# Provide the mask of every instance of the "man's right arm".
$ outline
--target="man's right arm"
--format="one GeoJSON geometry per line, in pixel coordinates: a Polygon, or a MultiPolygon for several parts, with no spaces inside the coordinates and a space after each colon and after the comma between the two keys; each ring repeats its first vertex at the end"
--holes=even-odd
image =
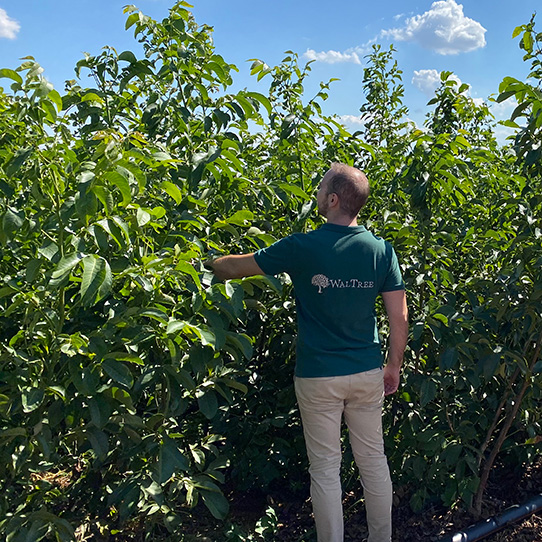
{"type": "Polygon", "coordinates": [[[405,290],[398,290],[394,291],[382,292],[382,296],[389,321],[390,334],[389,335],[389,348],[386,365],[384,369],[384,382],[386,395],[393,394],[398,389],[400,378],[400,372],[403,360],[404,353],[408,339],[408,313],[405,290]]]}
{"type": "Polygon", "coordinates": [[[256,262],[253,252],[249,254],[237,255],[231,255],[223,256],[209,262],[209,264],[212,268],[214,273],[218,279],[222,280],[247,277],[245,276],[261,275],[265,274],[256,262]]]}

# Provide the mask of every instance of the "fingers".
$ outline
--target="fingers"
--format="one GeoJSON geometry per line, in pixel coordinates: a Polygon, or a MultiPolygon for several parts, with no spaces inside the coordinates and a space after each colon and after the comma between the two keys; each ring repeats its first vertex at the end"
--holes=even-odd
{"type": "Polygon", "coordinates": [[[384,392],[385,396],[387,396],[393,394],[397,391],[398,387],[397,385],[387,385],[385,384],[384,388],[384,392]]]}
{"type": "Polygon", "coordinates": [[[399,386],[400,379],[400,375],[399,370],[394,370],[387,365],[384,369],[384,392],[386,396],[392,394],[396,392],[399,386]]]}

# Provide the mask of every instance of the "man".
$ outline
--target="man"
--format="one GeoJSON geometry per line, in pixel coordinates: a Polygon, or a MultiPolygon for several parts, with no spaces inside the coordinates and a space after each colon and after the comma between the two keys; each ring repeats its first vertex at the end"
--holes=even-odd
{"type": "Polygon", "coordinates": [[[328,220],[321,228],[305,234],[294,234],[252,254],[223,256],[211,263],[214,273],[220,279],[286,272],[291,276],[295,291],[298,325],[295,389],[300,410],[310,467],[312,505],[319,542],[343,542],[342,494],[340,480],[341,446],[341,420],[344,415],[355,460],[360,472],[365,498],[370,542],[391,542],[392,485],[383,445],[382,426],[382,396],[394,393],[398,388],[402,361],[408,333],[408,321],[405,290],[396,256],[391,245],[357,224],[357,216],[369,196],[369,184],[364,174],[357,169],[343,164],[334,164],[324,176],[317,194],[318,211],[328,220]],[[381,293],[389,321],[389,349],[384,369],[376,322],[375,301],[381,293]]]}

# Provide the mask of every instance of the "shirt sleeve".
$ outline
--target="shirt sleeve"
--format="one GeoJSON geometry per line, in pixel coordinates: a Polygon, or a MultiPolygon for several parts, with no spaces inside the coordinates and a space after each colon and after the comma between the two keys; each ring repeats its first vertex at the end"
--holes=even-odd
{"type": "Polygon", "coordinates": [[[380,288],[380,292],[394,291],[399,290],[404,290],[405,286],[402,277],[400,266],[395,252],[393,248],[390,244],[386,243],[386,251],[389,256],[389,264],[387,273],[384,278],[384,280],[380,288]]]}
{"type": "Polygon", "coordinates": [[[255,252],[254,257],[256,262],[265,274],[274,275],[283,272],[289,273],[295,268],[296,256],[296,252],[295,248],[296,244],[295,236],[291,235],[277,241],[271,245],[255,252]]]}

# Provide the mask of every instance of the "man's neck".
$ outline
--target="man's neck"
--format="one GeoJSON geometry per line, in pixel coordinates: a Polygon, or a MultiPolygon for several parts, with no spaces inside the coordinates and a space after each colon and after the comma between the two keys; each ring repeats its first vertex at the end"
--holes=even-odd
{"type": "Polygon", "coordinates": [[[358,225],[357,221],[357,217],[352,218],[342,215],[337,216],[327,216],[327,223],[350,227],[358,225]]]}

